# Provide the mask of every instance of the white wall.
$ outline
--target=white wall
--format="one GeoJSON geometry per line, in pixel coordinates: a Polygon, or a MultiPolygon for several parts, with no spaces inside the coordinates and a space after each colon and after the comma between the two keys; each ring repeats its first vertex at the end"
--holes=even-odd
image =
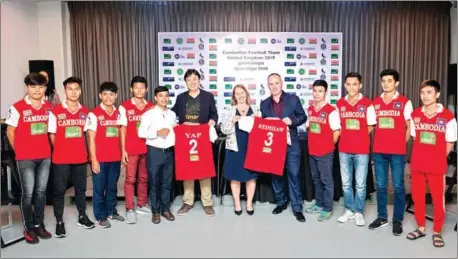
{"type": "Polygon", "coordinates": [[[458,17],[457,8],[452,8],[450,9],[451,21],[451,47],[450,64],[453,64],[458,63],[458,17]]]}
{"type": "Polygon", "coordinates": [[[1,4],[1,114],[0,118],[5,118],[11,105],[25,94],[25,89],[23,81],[29,70],[28,65],[28,61],[39,57],[38,52],[39,48],[38,39],[38,18],[36,10],[37,3],[20,1],[2,1],[1,4]]]}

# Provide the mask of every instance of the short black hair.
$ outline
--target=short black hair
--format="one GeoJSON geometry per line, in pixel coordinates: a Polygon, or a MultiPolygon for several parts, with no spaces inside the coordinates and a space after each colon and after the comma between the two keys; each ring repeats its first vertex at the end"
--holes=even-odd
{"type": "Polygon", "coordinates": [[[347,73],[344,79],[344,83],[347,79],[348,78],[357,78],[360,84],[362,82],[362,78],[361,74],[360,74],[356,72],[350,72],[348,73],[347,73]]]}
{"type": "Polygon", "coordinates": [[[143,83],[145,84],[145,88],[148,88],[148,86],[146,78],[142,76],[134,76],[131,81],[130,87],[132,88],[135,83],[143,83]]]}
{"type": "Polygon", "coordinates": [[[328,84],[325,80],[318,79],[320,80],[315,80],[313,84],[313,87],[317,86],[321,86],[325,88],[325,92],[326,90],[327,92],[328,84]]]}
{"type": "Polygon", "coordinates": [[[399,72],[394,69],[387,69],[383,70],[380,74],[380,79],[381,79],[385,76],[393,76],[393,77],[396,83],[397,82],[398,82],[400,77],[399,72]]]}
{"type": "Polygon", "coordinates": [[[75,83],[79,84],[80,88],[82,85],[82,80],[80,78],[76,77],[71,77],[67,78],[64,82],[63,80],[63,84],[64,88],[65,88],[67,84],[71,83],[75,83]]]}
{"type": "Polygon", "coordinates": [[[163,86],[159,86],[157,87],[156,87],[154,91],[154,95],[157,96],[158,93],[163,92],[169,92],[169,89],[167,87],[163,86]]]}
{"type": "Polygon", "coordinates": [[[104,91],[110,91],[114,93],[117,93],[118,89],[118,86],[113,82],[105,82],[100,85],[99,93],[102,93],[104,91]]]}
{"type": "Polygon", "coordinates": [[[24,81],[25,85],[29,86],[30,85],[37,85],[46,86],[47,84],[47,82],[46,77],[40,74],[36,73],[29,73],[24,79],[24,81]]]}
{"type": "Polygon", "coordinates": [[[420,86],[420,91],[425,87],[429,86],[434,88],[437,94],[438,92],[439,94],[441,87],[438,81],[434,80],[426,80],[422,82],[420,86]]]}
{"type": "Polygon", "coordinates": [[[185,74],[184,77],[185,82],[186,80],[186,79],[192,75],[196,75],[199,79],[201,79],[201,75],[199,73],[196,69],[188,69],[185,74]]]}

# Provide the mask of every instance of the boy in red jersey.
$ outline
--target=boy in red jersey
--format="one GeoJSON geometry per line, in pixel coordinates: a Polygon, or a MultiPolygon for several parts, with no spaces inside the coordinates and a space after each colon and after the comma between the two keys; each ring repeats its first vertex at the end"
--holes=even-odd
{"type": "Polygon", "coordinates": [[[367,98],[360,93],[362,76],[358,73],[350,72],[345,77],[345,87],[347,94],[344,98],[339,99],[337,103],[342,127],[339,144],[339,157],[341,172],[342,185],[344,196],[345,211],[342,216],[338,218],[338,222],[344,223],[351,219],[355,219],[357,226],[364,226],[365,222],[363,214],[366,196],[366,183],[369,163],[370,141],[370,133],[376,123],[376,115],[370,99],[367,98]],[[353,192],[353,177],[355,178],[356,186],[356,197],[353,192]],[[353,174],[353,167],[356,172],[353,174]]]}
{"type": "Polygon", "coordinates": [[[133,97],[120,105],[119,109],[120,119],[118,123],[121,127],[121,140],[122,160],[123,166],[126,166],[126,177],[124,185],[126,212],[126,223],[133,224],[137,222],[137,213],[147,214],[151,214],[151,209],[149,208],[147,199],[148,195],[148,174],[146,166],[146,146],[145,139],[139,138],[137,133],[141,120],[141,116],[154,105],[144,99],[148,88],[146,78],[139,76],[135,76],[131,81],[131,90],[133,97]],[[134,197],[135,183],[137,182],[137,207],[135,210],[134,197]]]}
{"type": "Polygon", "coordinates": [[[93,186],[93,203],[94,215],[100,226],[105,228],[112,227],[108,219],[109,218],[114,221],[124,221],[124,217],[120,216],[116,210],[117,198],[117,183],[119,178],[121,165],[121,151],[119,133],[119,127],[117,123],[119,116],[118,111],[114,105],[117,95],[118,86],[112,82],[105,82],[100,85],[99,96],[102,103],[91,111],[86,122],[85,129],[88,133],[88,140],[91,163],[93,186]]]}
{"type": "Polygon", "coordinates": [[[440,84],[434,80],[423,81],[420,87],[420,95],[423,106],[415,109],[412,114],[413,121],[411,123],[411,135],[414,139],[412,151],[411,165],[412,195],[415,206],[415,216],[418,228],[407,235],[407,239],[414,240],[425,236],[425,219],[426,207],[425,203],[426,187],[426,182],[428,182],[434,208],[433,246],[438,247],[444,247],[444,241],[440,233],[445,220],[445,202],[444,198],[445,186],[445,174],[447,170],[447,157],[457,139],[457,123],[453,113],[436,102],[440,95],[440,84]]]}
{"type": "Polygon", "coordinates": [[[373,157],[375,164],[375,170],[377,194],[377,210],[378,214],[377,218],[369,225],[369,229],[375,230],[388,225],[387,202],[388,168],[391,163],[392,180],[395,199],[392,226],[392,231],[394,235],[399,236],[403,233],[402,224],[405,207],[405,198],[404,175],[406,148],[406,144],[410,137],[410,122],[412,110],[412,105],[409,99],[400,94],[397,90],[399,83],[399,74],[396,70],[388,69],[381,72],[380,76],[383,92],[381,96],[377,97],[373,100],[373,105],[376,112],[377,122],[375,130],[373,146],[373,157]]]}
{"type": "Polygon", "coordinates": [[[84,228],[89,229],[94,227],[94,223],[90,221],[86,214],[86,197],[85,197],[87,177],[87,151],[86,140],[84,132],[84,127],[89,112],[87,108],[79,103],[79,99],[81,95],[81,79],[74,77],[70,77],[63,82],[66,96],[66,100],[60,104],[57,104],[49,115],[48,130],[53,148],[52,160],[54,173],[54,192],[53,203],[54,213],[57,222],[55,236],[59,238],[67,236],[63,220],[64,204],[64,197],[70,175],[74,186],[76,205],[79,215],[77,225],[84,228]]]}
{"type": "Polygon", "coordinates": [[[43,222],[46,199],[46,191],[49,175],[51,151],[47,132],[48,116],[52,108],[50,104],[44,100],[44,94],[46,90],[46,79],[43,75],[32,73],[25,77],[24,82],[26,86],[27,95],[21,100],[17,102],[10,108],[8,116],[6,120],[7,128],[7,135],[9,142],[15,153],[15,160],[17,161],[19,173],[19,178],[21,186],[21,204],[20,204],[25,231],[24,236],[27,243],[31,244],[35,244],[39,242],[38,236],[42,239],[48,239],[53,236],[45,229],[43,222]],[[31,148],[32,144],[36,148],[31,148]]]}
{"type": "Polygon", "coordinates": [[[332,172],[333,170],[333,162],[335,145],[339,138],[341,125],[338,111],[325,100],[328,86],[326,80],[316,80],[313,84],[313,91],[314,105],[309,106],[308,111],[308,118],[306,124],[306,128],[308,128],[308,143],[310,158],[310,167],[315,189],[315,198],[316,202],[313,206],[306,209],[306,213],[319,213],[318,221],[323,221],[329,219],[332,215],[334,191],[334,184],[332,172]]]}

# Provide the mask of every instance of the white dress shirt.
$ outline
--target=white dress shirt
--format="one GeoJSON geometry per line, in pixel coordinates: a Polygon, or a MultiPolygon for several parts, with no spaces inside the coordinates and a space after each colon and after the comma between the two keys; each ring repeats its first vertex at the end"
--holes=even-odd
{"type": "Polygon", "coordinates": [[[146,144],[153,147],[165,149],[171,147],[175,145],[175,134],[173,128],[176,124],[176,115],[171,109],[162,110],[159,106],[155,106],[154,108],[144,113],[141,118],[141,122],[138,131],[138,137],[146,139],[146,144]],[[161,137],[157,135],[157,131],[164,128],[166,128],[170,130],[168,135],[165,137],[161,137]]]}

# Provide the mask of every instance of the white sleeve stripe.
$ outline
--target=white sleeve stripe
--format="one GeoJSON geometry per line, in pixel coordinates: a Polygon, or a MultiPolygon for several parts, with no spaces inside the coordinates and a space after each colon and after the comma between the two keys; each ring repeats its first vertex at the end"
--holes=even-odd
{"type": "Polygon", "coordinates": [[[456,142],[457,140],[457,122],[455,118],[454,118],[447,123],[446,128],[446,142],[452,143],[450,142],[456,142]]]}

